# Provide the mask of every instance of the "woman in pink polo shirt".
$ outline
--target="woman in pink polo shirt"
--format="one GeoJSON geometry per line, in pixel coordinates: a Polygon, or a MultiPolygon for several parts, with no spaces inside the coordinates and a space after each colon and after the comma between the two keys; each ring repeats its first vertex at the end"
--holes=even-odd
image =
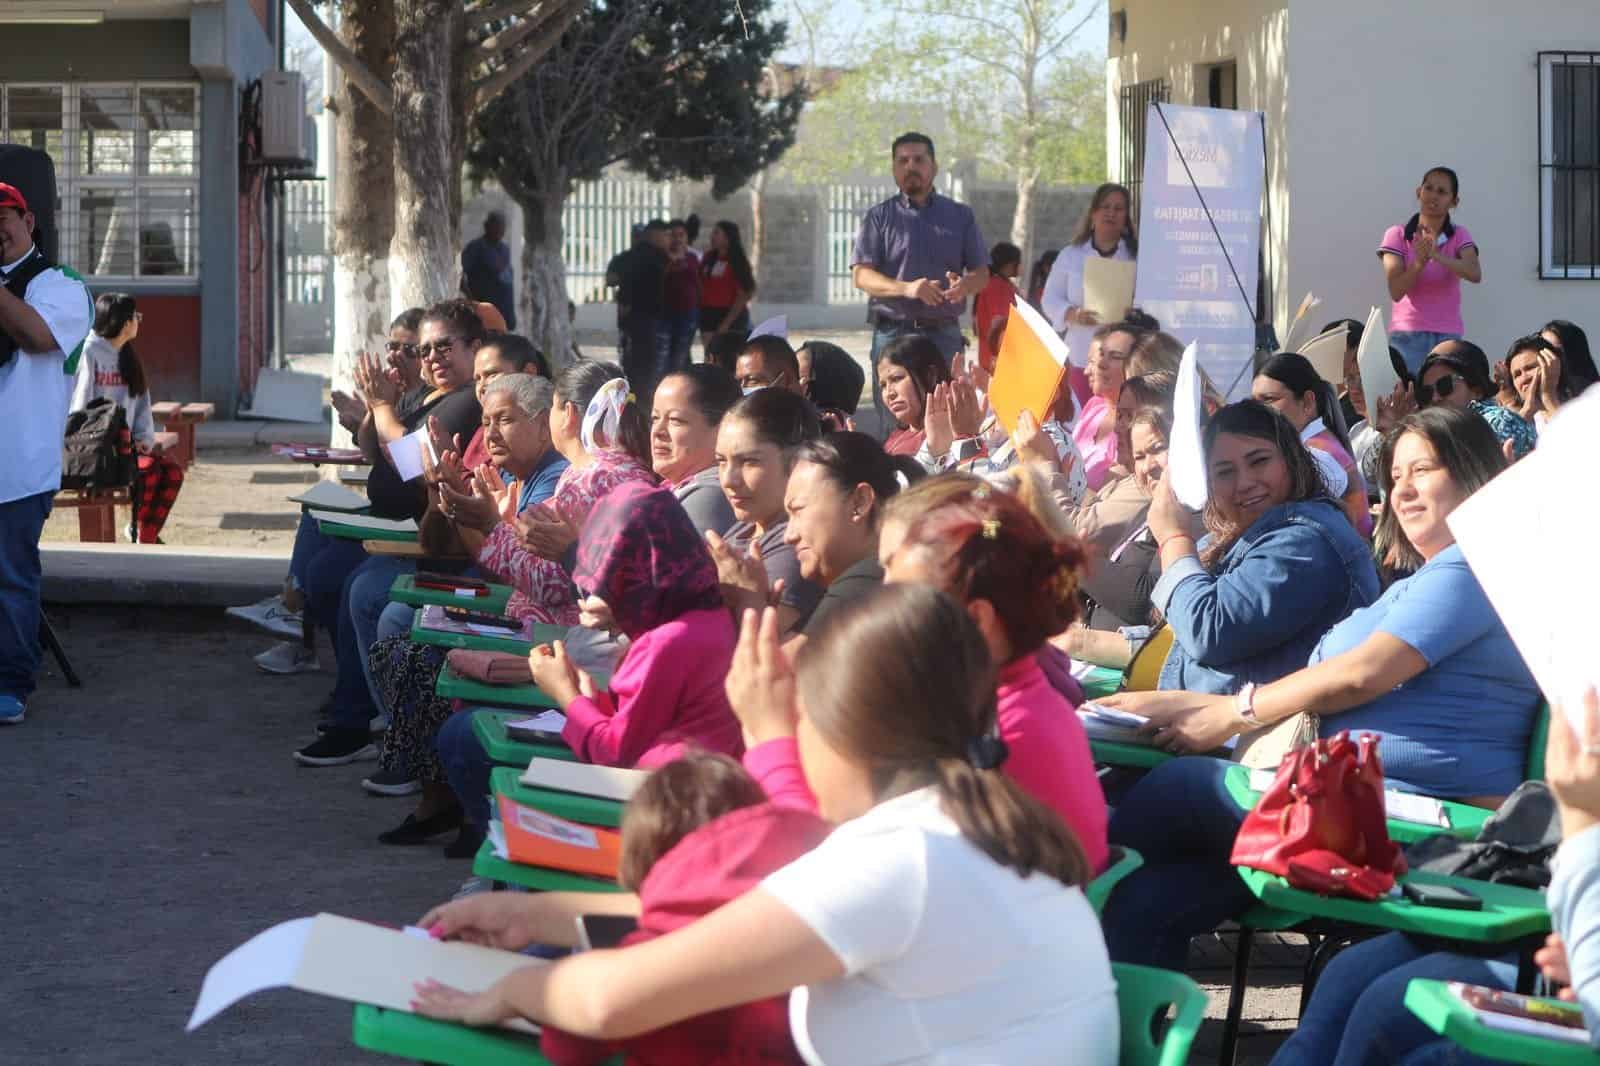
{"type": "Polygon", "coordinates": [[[1477,245],[1466,228],[1453,222],[1448,212],[1459,204],[1459,179],[1452,169],[1440,166],[1428,170],[1416,192],[1419,209],[1404,226],[1391,226],[1385,233],[1378,251],[1393,302],[1389,335],[1391,345],[1402,353],[1408,369],[1414,376],[1433,347],[1444,340],[1463,338],[1464,328],[1460,306],[1460,281],[1481,282],[1482,276],[1477,245]]]}

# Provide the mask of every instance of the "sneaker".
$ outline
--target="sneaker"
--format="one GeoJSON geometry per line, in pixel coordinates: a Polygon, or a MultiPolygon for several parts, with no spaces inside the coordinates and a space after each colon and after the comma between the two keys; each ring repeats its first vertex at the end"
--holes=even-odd
{"type": "Polygon", "coordinates": [[[421,791],[420,781],[410,771],[381,769],[361,782],[363,788],[374,795],[391,796],[403,796],[413,794],[421,791]]]}
{"type": "Polygon", "coordinates": [[[20,724],[25,720],[25,704],[20,698],[7,694],[0,694],[0,725],[20,724]]]}
{"type": "Polygon", "coordinates": [[[227,608],[225,614],[257,626],[272,634],[292,639],[300,638],[303,631],[302,613],[291,610],[285,605],[282,596],[273,596],[251,605],[227,608]]]}
{"type": "MultiPolygon", "coordinates": [[[[368,728],[370,733],[378,734],[386,732],[389,727],[389,717],[384,714],[378,714],[369,719],[368,728]]],[[[315,729],[317,735],[321,736],[338,727],[334,726],[331,721],[332,712],[330,706],[321,711],[323,719],[316,724],[315,729]]]]}
{"type": "Polygon", "coordinates": [[[314,672],[320,669],[320,663],[314,649],[308,649],[298,643],[288,642],[281,642],[264,652],[254,656],[254,661],[260,670],[269,674],[289,675],[307,672],[314,672]]]}
{"type": "Polygon", "coordinates": [[[432,838],[458,828],[463,820],[461,808],[455,807],[435,814],[425,819],[419,819],[413,814],[408,814],[400,826],[379,835],[378,842],[391,845],[412,846],[425,843],[432,838]]]}
{"type": "Polygon", "coordinates": [[[363,730],[331,729],[316,741],[294,753],[294,759],[302,765],[315,766],[330,766],[347,764],[358,761],[376,759],[379,750],[370,740],[369,734],[363,730]]]}

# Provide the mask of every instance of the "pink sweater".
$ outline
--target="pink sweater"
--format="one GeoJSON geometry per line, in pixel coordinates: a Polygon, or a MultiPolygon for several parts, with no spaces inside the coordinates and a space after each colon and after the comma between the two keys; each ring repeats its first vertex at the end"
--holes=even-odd
{"type": "MultiPolygon", "coordinates": [[[[1010,750],[1003,769],[1023,790],[1057,813],[1077,838],[1093,871],[1103,871],[1108,858],[1106,801],[1094,768],[1088,738],[1074,709],[1047,679],[1034,656],[1028,655],[1001,668],[997,692],[1000,733],[1010,750]]],[[[794,739],[785,738],[761,744],[746,751],[743,762],[775,805],[816,810],[816,801],[803,775],[794,739]]]]}
{"type": "Polygon", "coordinates": [[[719,608],[688,612],[639,636],[628,648],[611,679],[609,690],[591,698],[580,696],[567,705],[563,738],[582,761],[612,766],[650,768],[672,761],[691,746],[738,757],[743,747],[740,727],[727,700],[724,687],[737,637],[729,611],[719,608]]]}

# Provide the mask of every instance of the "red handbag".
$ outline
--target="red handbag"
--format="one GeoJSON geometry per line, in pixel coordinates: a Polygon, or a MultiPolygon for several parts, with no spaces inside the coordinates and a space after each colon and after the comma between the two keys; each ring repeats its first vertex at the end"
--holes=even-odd
{"type": "Polygon", "coordinates": [[[1389,891],[1406,868],[1403,853],[1388,836],[1377,736],[1365,734],[1355,743],[1343,731],[1331,739],[1319,739],[1286,755],[1272,784],[1240,826],[1230,862],[1285,877],[1292,886],[1325,895],[1345,895],[1370,901],[1389,891]]]}

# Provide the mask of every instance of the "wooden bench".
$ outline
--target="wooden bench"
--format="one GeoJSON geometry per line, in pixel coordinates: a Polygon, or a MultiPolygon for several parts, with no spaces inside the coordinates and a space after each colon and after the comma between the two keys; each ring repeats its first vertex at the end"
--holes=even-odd
{"type": "Polygon", "coordinates": [[[54,508],[72,508],[78,510],[80,541],[91,543],[115,543],[117,539],[116,507],[133,505],[128,488],[109,489],[63,489],[54,496],[54,508]]]}
{"type": "Polygon", "coordinates": [[[177,446],[169,450],[169,454],[186,468],[193,465],[196,457],[195,436],[195,427],[215,415],[215,404],[200,402],[184,404],[172,401],[152,404],[152,413],[154,420],[162,425],[164,429],[177,435],[178,441],[177,446]]]}

